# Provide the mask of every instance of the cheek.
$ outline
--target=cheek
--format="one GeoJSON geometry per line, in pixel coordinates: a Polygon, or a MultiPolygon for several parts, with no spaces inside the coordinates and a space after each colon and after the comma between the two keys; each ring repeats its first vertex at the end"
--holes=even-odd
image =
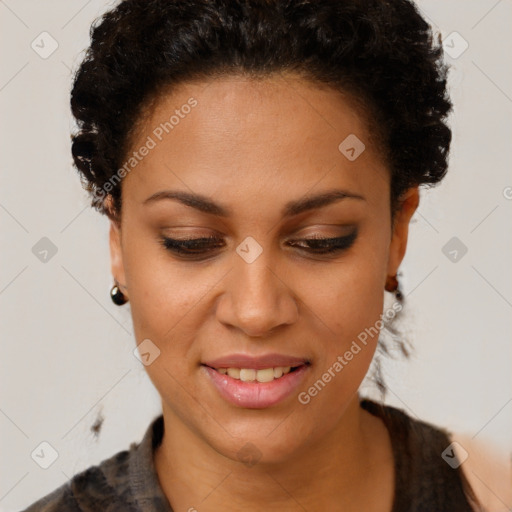
{"type": "Polygon", "coordinates": [[[157,340],[160,349],[166,349],[172,344],[168,343],[179,330],[182,334],[182,320],[198,305],[208,289],[208,282],[202,273],[191,273],[187,264],[177,262],[171,263],[171,257],[157,240],[153,240],[141,231],[139,236],[135,231],[126,236],[123,257],[126,280],[129,289],[130,305],[137,343],[146,338],[157,340]]]}
{"type": "Polygon", "coordinates": [[[340,319],[341,327],[345,335],[351,340],[357,338],[361,332],[375,324],[382,313],[384,298],[383,278],[385,265],[371,260],[365,260],[352,268],[348,286],[345,290],[337,289],[337,294],[333,299],[338,306],[336,313],[340,319]]]}
{"type": "Polygon", "coordinates": [[[165,402],[172,403],[178,409],[190,409],[189,395],[195,396],[197,392],[191,377],[197,369],[196,364],[197,357],[190,352],[196,349],[193,341],[197,338],[198,325],[197,316],[201,309],[201,300],[209,288],[203,274],[193,274],[180,263],[172,263],[168,254],[155,243],[127,245],[125,272],[127,282],[131,291],[130,298],[130,305],[134,331],[137,345],[147,338],[159,349],[158,356],[144,369],[165,402]]]}
{"type": "MultiPolygon", "coordinates": [[[[342,264],[332,266],[329,277],[325,276],[321,281],[312,279],[307,288],[311,291],[310,298],[315,314],[322,320],[321,335],[316,352],[318,363],[312,386],[303,390],[300,403],[308,405],[306,409],[312,416],[325,415],[325,409],[329,409],[332,416],[329,421],[335,422],[343,412],[343,404],[346,404],[357,390],[367,373],[375,353],[379,336],[384,303],[384,295],[383,280],[385,276],[386,263],[385,242],[380,251],[373,243],[371,252],[369,247],[362,247],[342,264]]],[[[327,429],[329,424],[328,420],[323,427],[327,429]]]]}
{"type": "Polygon", "coordinates": [[[303,282],[302,289],[308,291],[309,306],[324,322],[333,336],[337,335],[346,342],[357,336],[362,331],[376,322],[382,313],[384,302],[384,285],[387,262],[387,250],[388,244],[384,236],[379,240],[374,237],[365,237],[369,240],[361,239],[358,246],[352,252],[341,258],[335,263],[327,265],[323,268],[319,267],[314,271],[295,276],[296,282],[303,282]]]}

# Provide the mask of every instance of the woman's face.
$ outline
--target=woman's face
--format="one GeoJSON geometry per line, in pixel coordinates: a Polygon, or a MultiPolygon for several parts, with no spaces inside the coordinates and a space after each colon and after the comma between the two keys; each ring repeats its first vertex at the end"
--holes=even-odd
{"type": "MultiPolygon", "coordinates": [[[[386,276],[395,274],[405,251],[408,222],[418,202],[417,187],[411,190],[392,232],[389,198],[389,173],[370,138],[367,126],[346,98],[332,90],[317,87],[290,75],[256,82],[236,76],[184,85],[157,101],[136,136],[125,169],[121,226],[111,225],[112,272],[130,301],[137,344],[141,343],[147,372],[161,396],[164,413],[220,453],[236,461],[240,448],[250,441],[263,462],[284,461],[337,428],[368,369],[376,347],[382,314],[386,276]],[[244,382],[205,365],[249,369],[303,365],[296,370],[266,383],[244,382]],[[171,251],[162,244],[165,237],[178,240],[214,237],[193,248],[190,256],[171,251]],[[310,238],[339,238],[333,252],[322,252],[322,247],[307,244],[310,238]],[[284,360],[248,361],[228,361],[239,355],[257,357],[271,354],[283,356],[284,360]],[[188,201],[165,197],[164,193],[187,194],[188,201]]],[[[242,378],[272,379],[272,372],[242,371],[242,378]]]]}

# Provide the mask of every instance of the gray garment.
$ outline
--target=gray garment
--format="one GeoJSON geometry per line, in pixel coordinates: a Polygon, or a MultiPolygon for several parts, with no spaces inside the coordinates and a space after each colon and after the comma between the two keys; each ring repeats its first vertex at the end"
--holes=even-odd
{"type": "MultiPolygon", "coordinates": [[[[401,410],[366,399],[361,399],[361,406],[369,412],[381,418],[386,425],[390,434],[395,465],[395,495],[391,512],[485,512],[476,499],[470,486],[459,466],[454,469],[442,458],[442,454],[451,443],[451,433],[444,429],[410,417],[401,410]]],[[[450,450],[452,466],[457,466],[458,460],[455,454],[450,450]]]]}
{"type": "MultiPolygon", "coordinates": [[[[390,432],[395,463],[395,476],[396,480],[394,504],[391,512],[473,512],[481,509],[471,507],[464,491],[471,495],[467,482],[459,469],[454,469],[444,461],[441,455],[451,442],[447,431],[412,418],[399,409],[362,398],[361,407],[382,418],[390,432]]],[[[162,440],[164,429],[163,415],[153,420],[140,443],[131,443],[129,450],[124,450],[76,475],[63,485],[26,508],[24,512],[173,512],[160,486],[153,461],[153,452],[162,440]]]]}

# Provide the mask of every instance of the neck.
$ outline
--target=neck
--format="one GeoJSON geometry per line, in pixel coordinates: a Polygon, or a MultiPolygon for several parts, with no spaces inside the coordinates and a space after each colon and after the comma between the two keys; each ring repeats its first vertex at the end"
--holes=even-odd
{"type": "Polygon", "coordinates": [[[245,463],[238,460],[235,449],[232,458],[218,452],[203,438],[185,424],[164,404],[163,409],[165,429],[163,440],[155,453],[155,466],[163,490],[175,511],[201,510],[214,512],[226,509],[226,503],[230,504],[229,509],[250,511],[317,510],[346,510],[390,511],[393,493],[394,473],[391,446],[387,430],[381,420],[359,407],[359,396],[355,394],[336,427],[315,444],[307,444],[296,451],[284,461],[245,463]]]}

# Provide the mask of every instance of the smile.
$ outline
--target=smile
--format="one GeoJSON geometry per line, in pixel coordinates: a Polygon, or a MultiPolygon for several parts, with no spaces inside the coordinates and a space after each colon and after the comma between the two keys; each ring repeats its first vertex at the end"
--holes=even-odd
{"type": "Polygon", "coordinates": [[[227,368],[213,368],[207,365],[201,365],[201,369],[205,372],[209,381],[220,395],[224,399],[231,404],[245,408],[265,408],[275,405],[284,400],[298,389],[309,370],[310,364],[307,363],[292,367],[284,367],[280,366],[260,369],[231,367],[227,368]]]}
{"type": "Polygon", "coordinates": [[[291,371],[291,366],[284,367],[280,366],[279,367],[255,370],[251,368],[214,368],[220,373],[224,375],[228,375],[232,378],[246,382],[251,382],[255,381],[260,382],[270,382],[283,376],[291,371]]]}

